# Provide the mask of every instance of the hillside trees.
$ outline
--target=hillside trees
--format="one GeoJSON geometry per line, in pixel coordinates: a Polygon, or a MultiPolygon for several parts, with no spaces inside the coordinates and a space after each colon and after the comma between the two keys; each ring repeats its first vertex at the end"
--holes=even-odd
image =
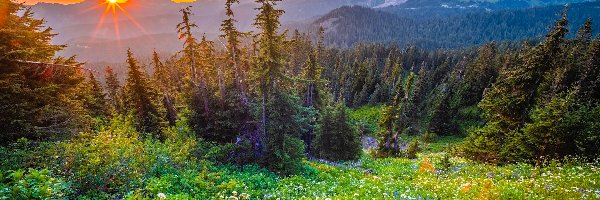
{"type": "Polygon", "coordinates": [[[0,41],[0,62],[2,66],[0,70],[0,128],[3,132],[0,137],[1,143],[9,143],[23,137],[31,139],[50,139],[63,138],[89,128],[88,113],[83,105],[87,94],[85,87],[85,76],[81,73],[82,67],[72,58],[55,58],[56,52],[60,50],[65,46],[51,44],[51,40],[56,34],[52,33],[52,29],[44,26],[44,20],[34,19],[32,10],[12,1],[3,1],[1,5],[5,12],[1,12],[0,41]]]}
{"type": "Polygon", "coordinates": [[[264,143],[260,144],[261,151],[264,156],[267,167],[285,174],[290,174],[298,171],[301,166],[300,160],[303,156],[304,145],[300,139],[299,139],[303,122],[300,116],[301,111],[297,101],[300,101],[288,92],[285,87],[287,79],[285,75],[284,63],[285,59],[282,48],[285,37],[279,34],[278,30],[280,26],[279,17],[285,12],[274,7],[282,0],[256,0],[261,5],[257,9],[260,13],[256,16],[255,25],[260,31],[257,37],[258,52],[253,61],[253,78],[257,80],[256,83],[257,90],[261,103],[261,111],[260,118],[262,132],[260,138],[263,138],[264,143]]]}
{"type": "Polygon", "coordinates": [[[157,105],[158,93],[151,83],[150,79],[144,69],[135,58],[130,49],[127,53],[128,73],[126,83],[123,89],[124,99],[124,107],[127,113],[131,112],[135,116],[136,127],[139,132],[161,138],[161,126],[162,120],[159,109],[157,105]]]}
{"type": "MultiPolygon", "coordinates": [[[[582,149],[577,149],[578,143],[597,144],[597,137],[587,133],[597,131],[597,124],[594,120],[590,121],[583,121],[589,117],[597,115],[595,109],[598,105],[594,103],[590,104],[575,99],[587,99],[576,94],[584,94],[594,90],[578,84],[575,77],[588,77],[575,69],[587,66],[579,66],[573,67],[573,63],[590,63],[594,56],[573,55],[572,48],[579,48],[586,43],[581,43],[582,37],[578,37],[574,40],[577,45],[568,45],[572,41],[564,38],[568,31],[566,15],[563,11],[563,17],[556,21],[555,25],[543,41],[536,46],[519,53],[506,61],[498,79],[486,93],[480,105],[484,112],[484,116],[487,122],[485,126],[472,132],[467,140],[465,151],[475,159],[490,162],[512,162],[527,159],[540,159],[544,157],[561,157],[567,155],[582,154],[582,149]],[[586,138],[591,141],[581,142],[581,138],[586,138]]],[[[595,49],[593,45],[586,45],[588,49],[595,49]]],[[[583,30],[589,25],[583,25],[583,30]]],[[[586,154],[592,156],[595,154],[586,154]]]]}

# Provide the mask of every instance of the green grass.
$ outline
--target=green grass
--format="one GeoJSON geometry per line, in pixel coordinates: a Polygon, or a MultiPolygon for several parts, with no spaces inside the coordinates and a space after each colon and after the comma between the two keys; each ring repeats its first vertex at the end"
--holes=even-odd
{"type": "MultiPolygon", "coordinates": [[[[134,136],[99,133],[95,135],[84,134],[80,140],[41,144],[37,147],[26,140],[6,148],[0,147],[0,159],[8,161],[0,163],[0,199],[156,199],[163,195],[168,199],[463,199],[600,199],[600,162],[591,163],[575,159],[568,159],[561,162],[550,161],[540,166],[522,163],[499,166],[474,162],[457,156],[449,156],[446,152],[449,148],[460,144],[463,138],[452,136],[439,137],[431,143],[421,143],[422,151],[416,159],[398,158],[373,158],[366,154],[358,161],[344,163],[334,166],[312,161],[304,161],[304,170],[298,175],[283,177],[258,166],[242,166],[222,165],[217,162],[228,155],[228,148],[207,145],[202,141],[188,136],[189,131],[182,125],[167,131],[173,135],[164,142],[153,140],[136,141],[134,136]],[[449,157],[448,162],[444,162],[444,157],[449,157]],[[30,167],[40,170],[26,169],[30,167]]],[[[127,121],[116,121],[112,129],[124,131],[128,126],[127,121]]],[[[421,136],[401,136],[404,141],[419,140],[421,136]]],[[[375,112],[373,108],[364,108],[366,113],[375,112]]],[[[363,113],[358,116],[369,116],[363,113]]]]}

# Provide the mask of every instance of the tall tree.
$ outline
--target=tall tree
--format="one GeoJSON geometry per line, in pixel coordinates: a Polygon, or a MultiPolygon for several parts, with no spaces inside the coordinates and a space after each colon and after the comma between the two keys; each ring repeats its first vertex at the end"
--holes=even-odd
{"type": "Polygon", "coordinates": [[[118,113],[122,112],[122,100],[120,94],[121,86],[119,81],[117,75],[109,65],[105,69],[105,82],[107,87],[106,89],[108,98],[110,102],[110,106],[113,113],[118,113]]]}
{"type": "Polygon", "coordinates": [[[257,148],[266,154],[266,161],[267,167],[278,171],[284,174],[290,174],[299,171],[301,161],[303,148],[302,141],[299,139],[302,125],[299,120],[300,108],[297,103],[297,99],[286,93],[285,83],[286,79],[284,73],[285,60],[282,48],[284,40],[284,35],[279,34],[278,30],[280,26],[279,17],[285,12],[274,7],[282,0],[257,0],[256,2],[261,5],[257,9],[259,12],[255,20],[255,26],[261,31],[257,36],[258,53],[254,60],[255,75],[262,102],[261,124],[262,132],[261,137],[262,141],[266,141],[265,147],[261,147],[263,142],[256,143],[257,148]]]}
{"type": "Polygon", "coordinates": [[[56,52],[62,49],[64,45],[53,45],[51,41],[55,35],[51,28],[44,26],[44,20],[33,18],[34,14],[31,9],[11,1],[1,1],[0,6],[0,65],[0,115],[0,129],[4,131],[0,136],[1,143],[9,143],[23,137],[31,139],[45,139],[69,136],[89,128],[86,109],[82,106],[85,100],[80,97],[84,87],[85,76],[80,73],[81,68],[74,59],[55,58],[56,52]]]}
{"type": "Polygon", "coordinates": [[[241,38],[247,34],[242,32],[241,32],[236,28],[235,23],[238,21],[234,18],[235,16],[232,8],[233,4],[239,3],[239,0],[226,0],[226,15],[229,19],[224,20],[221,25],[221,30],[223,33],[222,37],[226,39],[227,43],[226,47],[227,51],[227,63],[234,68],[232,70],[236,87],[239,92],[239,96],[241,104],[245,106],[248,106],[249,101],[246,93],[247,91],[245,83],[245,74],[244,70],[240,66],[240,60],[242,52],[240,48],[241,42],[241,38]]]}
{"type": "Polygon", "coordinates": [[[161,119],[158,107],[156,104],[156,100],[158,96],[149,79],[143,67],[138,62],[129,48],[127,52],[128,73],[127,80],[124,89],[124,107],[128,112],[132,112],[135,118],[138,131],[155,136],[161,137],[161,119]]]}
{"type": "Polygon", "coordinates": [[[92,117],[104,117],[109,114],[108,103],[106,98],[106,94],[105,94],[100,82],[96,79],[93,73],[90,73],[87,84],[89,88],[89,97],[87,103],[86,101],[86,106],[90,113],[92,117]]]}
{"type": "Polygon", "coordinates": [[[568,23],[565,10],[561,19],[557,20],[552,30],[540,44],[515,58],[511,58],[505,61],[505,66],[498,79],[485,94],[480,104],[487,122],[485,126],[472,132],[467,139],[467,152],[476,159],[491,162],[507,162],[534,156],[532,151],[528,147],[525,136],[520,129],[530,120],[529,113],[536,105],[543,105],[552,99],[550,86],[554,78],[552,74],[561,66],[557,60],[563,58],[562,50],[565,36],[568,31],[566,27],[568,23]]]}
{"type": "Polygon", "coordinates": [[[165,117],[168,121],[170,126],[175,126],[177,118],[177,112],[175,106],[172,85],[174,85],[174,81],[172,81],[172,77],[170,72],[166,65],[161,62],[160,58],[157,52],[154,50],[152,58],[152,64],[154,68],[153,81],[154,79],[155,84],[158,88],[162,96],[162,102],[164,107],[166,111],[166,115],[165,117]]]}
{"type": "Polygon", "coordinates": [[[182,52],[184,53],[183,62],[190,66],[190,82],[193,90],[199,91],[196,93],[201,97],[203,104],[204,112],[209,114],[209,95],[207,89],[207,81],[204,75],[205,73],[202,68],[198,69],[198,59],[200,56],[199,43],[192,33],[192,29],[198,27],[196,24],[190,21],[190,17],[194,14],[191,11],[191,5],[181,10],[182,14],[182,22],[177,25],[177,30],[179,34],[179,38],[184,40],[184,48],[182,52]]]}

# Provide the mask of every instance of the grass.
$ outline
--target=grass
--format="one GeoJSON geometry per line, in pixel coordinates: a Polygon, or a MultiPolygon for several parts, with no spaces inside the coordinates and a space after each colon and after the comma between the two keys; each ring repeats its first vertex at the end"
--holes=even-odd
{"type": "Polygon", "coordinates": [[[355,167],[334,167],[329,165],[307,161],[307,165],[315,170],[314,174],[289,177],[277,181],[277,187],[267,192],[267,197],[286,199],[402,199],[596,199],[600,198],[600,166],[598,162],[588,163],[575,159],[559,162],[550,161],[542,167],[536,167],[532,165],[523,163],[499,166],[477,163],[458,157],[451,157],[449,167],[444,169],[442,161],[445,153],[439,151],[446,146],[459,143],[462,138],[452,137],[441,137],[437,141],[426,146],[426,152],[419,154],[418,159],[394,158],[376,159],[366,156],[361,159],[355,167]]]}

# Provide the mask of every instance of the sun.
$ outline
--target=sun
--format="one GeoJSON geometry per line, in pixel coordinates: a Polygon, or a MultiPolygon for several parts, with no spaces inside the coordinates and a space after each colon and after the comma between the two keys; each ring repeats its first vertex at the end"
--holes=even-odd
{"type": "Polygon", "coordinates": [[[101,16],[97,25],[93,38],[95,38],[98,32],[104,24],[106,16],[112,15],[112,23],[114,28],[116,39],[120,41],[119,23],[119,19],[118,14],[124,15],[128,20],[136,26],[139,30],[145,34],[147,34],[143,27],[126,11],[124,7],[125,7],[129,4],[128,0],[104,0],[103,2],[85,10],[82,13],[88,12],[93,10],[100,9],[104,6],[104,11],[101,16]]]}

